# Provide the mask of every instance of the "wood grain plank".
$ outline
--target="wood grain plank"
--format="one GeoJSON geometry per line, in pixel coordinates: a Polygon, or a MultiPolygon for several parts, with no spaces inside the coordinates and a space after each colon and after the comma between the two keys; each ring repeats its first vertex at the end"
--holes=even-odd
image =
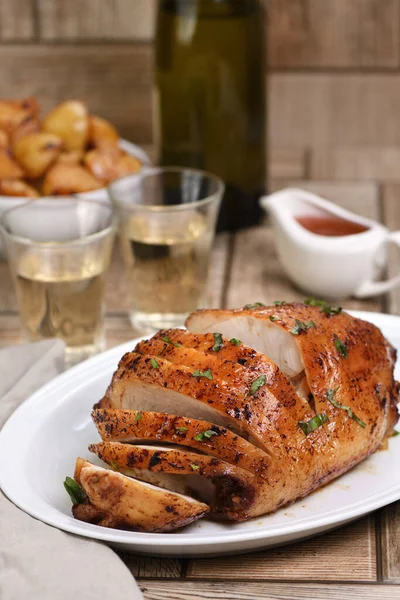
{"type": "Polygon", "coordinates": [[[141,578],[150,578],[175,579],[181,577],[182,567],[182,559],[174,558],[170,558],[154,557],[132,554],[125,552],[116,552],[123,561],[134,577],[141,578]]]}
{"type": "Polygon", "coordinates": [[[381,534],[381,548],[382,570],[382,576],[383,580],[392,583],[400,584],[400,502],[396,502],[386,507],[380,512],[381,534]]]}
{"type": "Polygon", "coordinates": [[[394,67],[399,66],[399,4],[397,0],[284,0],[268,0],[269,26],[268,32],[270,65],[274,68],[361,68],[394,67]]]}
{"type": "Polygon", "coordinates": [[[97,0],[38,0],[38,8],[40,36],[44,40],[92,40],[96,39],[103,40],[150,40],[153,35],[155,11],[155,0],[149,0],[97,0]]]}
{"type": "Polygon", "coordinates": [[[344,146],[324,148],[317,153],[313,153],[311,158],[310,173],[311,179],[357,180],[382,180],[387,182],[400,180],[400,147],[396,146],[369,146],[359,145],[357,146],[344,146]]]}
{"type": "Polygon", "coordinates": [[[283,178],[302,179],[307,177],[307,170],[308,154],[306,148],[286,148],[272,147],[270,150],[268,160],[268,173],[270,178],[283,178]]]}
{"type": "MultiPolygon", "coordinates": [[[[186,581],[154,582],[145,581],[140,584],[145,600],[311,600],[367,600],[399,600],[399,588],[393,585],[339,584],[332,583],[328,584],[301,583],[247,582],[190,582],[186,581]]],[[[316,555],[315,560],[319,560],[316,555]]]]}
{"type": "Polygon", "coordinates": [[[32,0],[0,0],[0,41],[8,41],[29,40],[35,37],[35,26],[34,3],[32,0]]]}
{"type": "MultiPolygon", "coordinates": [[[[400,230],[400,184],[391,183],[382,186],[382,195],[384,222],[387,227],[392,230],[400,230]]],[[[398,247],[391,245],[389,249],[388,277],[392,277],[400,272],[400,252],[398,247]]],[[[400,286],[388,293],[387,310],[390,314],[400,315],[400,286]]]]}
{"type": "Polygon", "coordinates": [[[356,212],[366,217],[377,220],[380,220],[379,191],[379,185],[374,182],[368,182],[348,181],[344,182],[332,181],[315,181],[303,180],[277,179],[270,182],[270,191],[272,192],[288,187],[294,187],[303,189],[321,196],[351,211],[356,212]]]}
{"type": "Polygon", "coordinates": [[[271,73],[269,80],[269,126],[270,142],[272,146],[301,148],[308,147],[314,152],[322,152],[330,147],[349,146],[400,146],[400,120],[397,115],[400,104],[400,74],[363,74],[357,73],[352,75],[325,73],[312,74],[288,73],[271,73]]]}
{"type": "Polygon", "coordinates": [[[188,566],[187,577],[197,579],[223,579],[231,581],[238,579],[255,579],[262,580],[279,579],[287,581],[293,580],[334,581],[339,579],[343,581],[376,581],[376,551],[374,518],[368,517],[349,526],[341,528],[323,536],[276,549],[250,554],[219,558],[211,558],[191,560],[188,566]]]}
{"type": "Polygon", "coordinates": [[[89,45],[80,44],[47,46],[26,44],[27,45],[0,45],[0,97],[19,97],[29,95],[36,95],[42,103],[42,111],[46,112],[62,100],[68,98],[85,98],[91,112],[99,114],[113,122],[123,136],[138,143],[151,141],[151,110],[150,101],[152,48],[147,44],[89,45]]]}

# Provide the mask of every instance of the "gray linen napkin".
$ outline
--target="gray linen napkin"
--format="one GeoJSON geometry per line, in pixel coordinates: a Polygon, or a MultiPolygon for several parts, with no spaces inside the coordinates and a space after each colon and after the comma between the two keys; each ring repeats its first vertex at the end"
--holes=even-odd
{"type": "MultiPolygon", "coordinates": [[[[0,600],[70,600],[75,597],[81,600],[139,600],[143,597],[133,577],[123,563],[111,549],[101,543],[71,535],[44,524],[19,510],[0,492],[0,600]]],[[[0,351],[0,429],[17,406],[36,390],[63,370],[64,343],[59,340],[47,340],[38,343],[9,347],[0,351]]]]}

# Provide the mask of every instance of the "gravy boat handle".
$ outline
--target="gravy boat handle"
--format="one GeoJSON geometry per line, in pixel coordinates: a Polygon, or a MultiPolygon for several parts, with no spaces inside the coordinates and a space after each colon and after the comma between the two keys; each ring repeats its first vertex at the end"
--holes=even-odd
{"type": "MultiPolygon", "coordinates": [[[[400,272],[389,279],[385,281],[376,282],[374,281],[365,282],[355,291],[353,295],[358,298],[362,298],[376,295],[381,294],[388,292],[396,287],[400,284],[400,272]]],[[[400,248],[400,231],[399,231],[389,233],[387,238],[385,241],[387,244],[392,243],[400,248]]]]}

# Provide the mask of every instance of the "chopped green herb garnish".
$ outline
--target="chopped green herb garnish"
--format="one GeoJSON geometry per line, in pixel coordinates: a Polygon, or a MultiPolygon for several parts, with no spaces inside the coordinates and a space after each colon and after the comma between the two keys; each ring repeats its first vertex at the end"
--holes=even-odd
{"type": "Polygon", "coordinates": [[[270,315],[269,318],[270,321],[273,322],[277,320],[279,320],[279,318],[274,316],[275,315],[270,315]]]}
{"type": "Polygon", "coordinates": [[[114,470],[118,472],[119,472],[119,469],[117,465],[114,461],[110,461],[110,465],[113,469],[114,470]]]}
{"type": "Polygon", "coordinates": [[[263,307],[267,306],[263,303],[259,302],[254,302],[256,303],[247,304],[244,306],[244,310],[245,309],[251,310],[258,307],[263,307]]]}
{"type": "Polygon", "coordinates": [[[183,347],[182,344],[173,342],[171,340],[168,336],[164,336],[160,339],[164,342],[167,343],[176,347],[183,347]]]}
{"type": "Polygon", "coordinates": [[[281,306],[286,305],[286,301],[281,301],[277,300],[272,303],[276,306],[281,306]]]}
{"type": "Polygon", "coordinates": [[[400,435],[400,431],[394,431],[391,437],[396,437],[400,435]]]}
{"type": "Polygon", "coordinates": [[[191,466],[192,470],[196,471],[199,470],[199,466],[195,464],[191,464],[191,466]]]}
{"type": "Polygon", "coordinates": [[[297,319],[295,321],[295,326],[289,332],[293,335],[298,335],[303,331],[307,331],[308,329],[312,329],[316,327],[315,323],[311,320],[307,322],[303,322],[297,319]]]}
{"type": "Polygon", "coordinates": [[[197,441],[204,441],[204,439],[209,439],[213,436],[218,435],[218,433],[210,429],[200,433],[193,437],[197,441]]]}
{"type": "Polygon", "coordinates": [[[152,367],[155,369],[158,369],[160,366],[158,362],[153,358],[151,358],[150,362],[152,367]]]}
{"type": "Polygon", "coordinates": [[[179,433],[188,431],[188,428],[183,426],[178,428],[177,427],[176,432],[178,432],[179,433]]]}
{"type": "Polygon", "coordinates": [[[308,421],[299,421],[298,424],[303,431],[306,436],[310,434],[313,431],[321,426],[325,423],[329,421],[329,419],[325,413],[321,413],[316,415],[308,421]]]}
{"type": "Polygon", "coordinates": [[[342,307],[333,308],[324,300],[320,300],[313,297],[311,297],[304,300],[304,303],[310,306],[316,306],[321,307],[321,312],[328,315],[329,316],[336,314],[340,314],[342,311],[342,307]]]}
{"type": "Polygon", "coordinates": [[[212,373],[210,369],[208,369],[204,371],[198,369],[192,373],[192,376],[195,377],[203,377],[208,379],[211,380],[213,379],[212,373]]]}
{"type": "Polygon", "coordinates": [[[342,307],[340,307],[334,308],[328,305],[321,307],[321,312],[329,316],[337,314],[340,314],[342,311],[342,307]]]}
{"type": "Polygon", "coordinates": [[[304,300],[304,304],[311,306],[323,306],[327,304],[325,300],[323,300],[317,299],[313,297],[309,297],[304,300]]]}
{"type": "Polygon", "coordinates": [[[240,340],[236,338],[232,338],[228,341],[230,341],[230,343],[236,346],[238,346],[242,343],[241,340],[240,340]]]}
{"type": "Polygon", "coordinates": [[[69,495],[74,505],[75,504],[88,504],[89,502],[88,498],[85,492],[79,484],[72,478],[67,476],[63,484],[65,489],[69,495]]]}
{"type": "Polygon", "coordinates": [[[223,347],[222,336],[222,334],[217,332],[213,334],[214,338],[214,344],[212,348],[212,351],[217,352],[223,347]]]}
{"type": "Polygon", "coordinates": [[[347,344],[343,342],[338,338],[336,337],[334,341],[335,346],[339,353],[342,357],[347,358],[348,354],[348,348],[347,344]]]}
{"type": "Polygon", "coordinates": [[[354,420],[357,424],[363,428],[366,428],[366,423],[361,420],[352,410],[351,408],[334,400],[334,397],[337,391],[337,387],[336,389],[328,389],[326,394],[329,402],[334,406],[339,409],[345,410],[350,418],[354,420]]]}
{"type": "Polygon", "coordinates": [[[260,388],[266,384],[267,379],[265,374],[258,376],[258,378],[251,384],[250,391],[250,395],[254,395],[260,388]]]}
{"type": "Polygon", "coordinates": [[[138,412],[135,417],[135,423],[142,419],[142,413],[140,412],[138,412]]]}

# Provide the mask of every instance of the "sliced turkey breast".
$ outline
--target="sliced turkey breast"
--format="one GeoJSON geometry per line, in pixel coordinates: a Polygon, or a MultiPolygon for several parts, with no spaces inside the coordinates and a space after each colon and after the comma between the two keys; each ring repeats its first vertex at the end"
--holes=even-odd
{"type": "Polygon", "coordinates": [[[330,422],[323,426],[329,438],[328,452],[322,454],[322,460],[326,463],[325,471],[329,470],[331,478],[346,470],[377,449],[397,419],[398,390],[393,378],[395,351],[375,326],[365,321],[353,317],[343,311],[334,311],[324,303],[314,306],[299,303],[291,304],[284,303],[279,306],[232,310],[198,311],[190,316],[187,321],[188,328],[195,332],[220,331],[226,336],[236,336],[257,349],[266,352],[284,372],[293,376],[299,373],[300,363],[304,366],[308,384],[317,413],[326,417],[330,422]],[[271,331],[280,331],[287,341],[278,354],[270,349],[271,331]],[[297,350],[297,359],[293,359],[293,348],[297,350]]]}
{"type": "Polygon", "coordinates": [[[172,363],[160,357],[153,357],[132,352],[124,355],[121,360],[104,398],[95,408],[118,408],[162,412],[166,412],[209,421],[215,424],[224,426],[249,439],[272,454],[283,454],[284,450],[280,436],[264,412],[260,415],[251,409],[255,398],[247,398],[235,389],[223,383],[219,377],[196,376],[197,369],[172,363]],[[153,367],[155,359],[158,367],[153,367]]]}
{"type": "MultiPolygon", "coordinates": [[[[209,344],[209,338],[199,334],[195,335],[179,330],[170,330],[168,335],[161,332],[149,340],[138,343],[136,350],[145,354],[159,356],[175,364],[189,366],[194,370],[202,372],[209,372],[214,380],[219,383],[221,389],[227,389],[231,397],[235,395],[237,408],[245,398],[245,411],[250,415],[254,414],[256,420],[267,417],[271,424],[268,436],[274,428],[281,438],[279,442],[275,439],[272,453],[279,458],[288,453],[293,464],[288,466],[296,469],[295,479],[308,479],[311,473],[318,479],[322,473],[322,467],[318,472],[318,459],[313,458],[318,445],[326,447],[327,443],[325,431],[321,428],[314,432],[310,439],[305,437],[298,424],[299,421],[308,421],[316,415],[307,401],[300,399],[293,388],[276,365],[259,353],[246,347],[244,354],[239,346],[233,345],[226,339],[218,336],[219,351],[203,352],[193,347],[209,344]],[[236,361],[224,359],[223,345],[227,348],[230,355],[236,361]]],[[[254,420],[249,423],[254,431],[254,420]]]]}
{"type": "Polygon", "coordinates": [[[115,409],[98,409],[93,411],[92,416],[101,437],[105,441],[114,441],[136,443],[147,442],[165,442],[189,447],[218,458],[257,475],[273,484],[282,474],[281,470],[276,463],[264,451],[227,429],[209,422],[164,413],[115,409]]]}
{"type": "Polygon", "coordinates": [[[128,477],[120,473],[94,465],[81,458],[77,458],[74,479],[83,489],[90,503],[73,504],[73,515],[78,519],[109,527],[151,532],[168,532],[184,526],[200,518],[209,512],[209,507],[205,504],[189,497],[157,487],[151,484],[128,477]]]}
{"type": "Polygon", "coordinates": [[[274,487],[263,484],[253,475],[236,466],[227,463],[216,458],[185,449],[161,446],[132,445],[115,442],[103,442],[90,445],[89,450],[117,470],[184,494],[193,494],[211,506],[211,514],[233,520],[242,520],[267,512],[285,501],[285,497],[282,483],[274,487]]]}
{"type": "MultiPolygon", "coordinates": [[[[297,396],[293,387],[287,378],[279,368],[271,359],[236,339],[224,339],[220,333],[196,334],[180,329],[171,329],[158,332],[151,339],[143,341],[137,344],[135,351],[145,354],[153,354],[162,356],[173,362],[178,363],[185,360],[185,355],[181,348],[192,349],[204,354],[198,367],[210,360],[218,367],[218,358],[234,362],[258,375],[266,375],[266,387],[284,407],[290,409],[291,414],[298,420],[306,418],[309,413],[309,405],[306,399],[297,396]]],[[[195,358],[192,353],[191,358],[195,358]]]]}

